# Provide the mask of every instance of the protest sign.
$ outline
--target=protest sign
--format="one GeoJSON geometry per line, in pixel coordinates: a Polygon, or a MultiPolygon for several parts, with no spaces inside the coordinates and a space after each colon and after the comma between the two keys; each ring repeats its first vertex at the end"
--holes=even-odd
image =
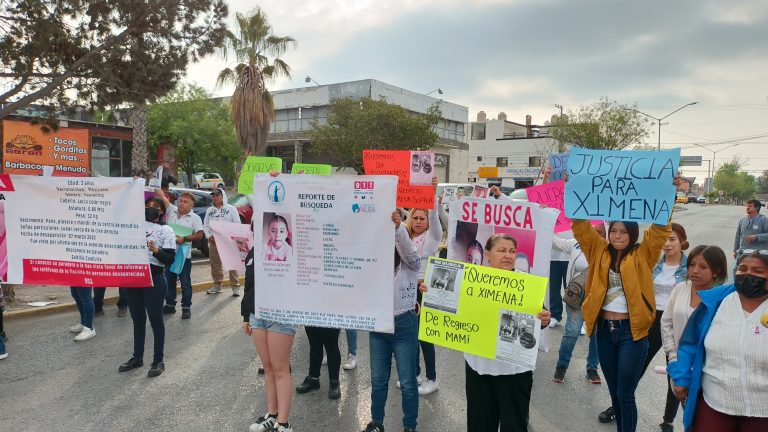
{"type": "MultiPolygon", "coordinates": [[[[559,212],[554,232],[557,233],[571,230],[571,220],[565,215],[564,204],[565,182],[561,180],[557,181],[551,182],[542,185],[529,187],[525,189],[529,201],[543,205],[550,208],[557,209],[559,212]]],[[[601,220],[592,220],[592,224],[595,225],[603,223],[601,220]]]]}
{"type": "Polygon", "coordinates": [[[250,225],[246,224],[218,221],[210,221],[210,228],[216,242],[216,246],[223,268],[229,270],[245,271],[245,259],[253,244],[253,233],[251,232],[250,225]]]}
{"type": "Polygon", "coordinates": [[[160,188],[162,184],[163,170],[163,166],[158,166],[154,172],[149,180],[148,185],[149,186],[153,188],[160,188]]]}
{"type": "Polygon", "coordinates": [[[624,151],[590,150],[573,147],[568,160],[569,179],[565,186],[565,204],[566,216],[573,219],[596,219],[647,222],[666,225],[671,217],[675,196],[675,188],[673,181],[678,169],[680,149],[656,151],[624,151]]]}
{"type": "Polygon", "coordinates": [[[290,324],[375,331],[392,333],[394,329],[393,305],[394,230],[390,215],[395,207],[396,178],[389,176],[338,176],[282,175],[277,177],[258,176],[254,181],[254,219],[255,313],[257,317],[290,324]]]}
{"type": "Polygon", "coordinates": [[[261,157],[249,156],[246,160],[240,173],[238,180],[238,187],[237,192],[245,195],[253,193],[253,182],[256,174],[263,173],[267,173],[273,170],[282,171],[282,159],[275,157],[261,157]]]}
{"type": "Polygon", "coordinates": [[[567,172],[567,162],[569,153],[549,154],[549,165],[551,169],[550,177],[550,181],[563,180],[566,172],[567,172]]]}
{"type": "Polygon", "coordinates": [[[431,185],[432,181],[434,164],[434,152],[430,151],[411,151],[410,182],[411,185],[431,185]]]}
{"type": "Polygon", "coordinates": [[[411,152],[407,151],[375,150],[363,150],[363,162],[366,175],[392,175],[397,176],[398,180],[397,189],[397,199],[396,204],[398,207],[415,208],[425,208],[430,209],[434,207],[435,192],[435,188],[431,186],[425,186],[411,185],[410,180],[411,152]]]}
{"type": "Polygon", "coordinates": [[[326,175],[331,175],[332,169],[332,165],[322,164],[316,164],[294,163],[291,170],[291,174],[303,174],[326,175]]]}
{"type": "Polygon", "coordinates": [[[423,297],[423,306],[420,316],[419,339],[428,342],[467,353],[511,363],[534,369],[541,335],[540,321],[537,317],[544,303],[548,282],[547,278],[516,271],[509,271],[430,257],[424,280],[428,288],[423,297]]]}
{"type": "Polygon", "coordinates": [[[3,232],[7,251],[7,276],[2,280],[7,283],[39,285],[147,287],[152,285],[147,248],[143,204],[141,200],[143,185],[127,178],[79,178],[0,175],[0,204],[3,208],[3,227],[14,227],[3,232]]]}

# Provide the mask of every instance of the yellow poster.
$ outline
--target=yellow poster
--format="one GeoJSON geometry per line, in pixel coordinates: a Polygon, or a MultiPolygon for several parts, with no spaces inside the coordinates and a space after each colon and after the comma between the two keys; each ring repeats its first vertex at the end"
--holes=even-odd
{"type": "Polygon", "coordinates": [[[533,368],[535,364],[541,332],[540,325],[537,315],[542,309],[548,282],[547,278],[517,271],[510,271],[430,257],[425,276],[428,291],[424,294],[420,318],[419,339],[431,343],[467,353],[533,368]]]}

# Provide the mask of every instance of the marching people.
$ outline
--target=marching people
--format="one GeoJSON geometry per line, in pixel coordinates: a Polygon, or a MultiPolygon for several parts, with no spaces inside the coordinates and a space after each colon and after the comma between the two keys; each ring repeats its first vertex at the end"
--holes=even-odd
{"type": "MultiPolygon", "coordinates": [[[[211,270],[211,276],[213,280],[213,286],[206,292],[209,294],[217,294],[221,292],[221,286],[224,279],[224,274],[221,259],[219,255],[215,237],[212,233],[210,227],[211,222],[216,221],[235,223],[240,223],[239,215],[235,207],[227,203],[225,192],[221,188],[216,188],[211,193],[213,205],[207,209],[204,219],[204,232],[208,242],[209,250],[209,258],[211,270]]],[[[237,270],[229,270],[228,274],[233,297],[240,296],[240,283],[237,270]]]]}
{"type": "MultiPolygon", "coordinates": [[[[566,322],[559,350],[559,355],[553,379],[554,382],[561,383],[565,382],[565,375],[582,328],[583,322],[581,309],[576,309],[567,304],[566,309],[566,322]]],[[[588,263],[585,255],[578,243],[575,239],[563,239],[553,235],[552,249],[562,253],[566,253],[569,257],[567,275],[567,286],[576,283],[580,284],[583,291],[586,290],[588,263]]],[[[595,336],[590,336],[588,343],[588,352],[586,366],[586,378],[593,384],[598,384],[602,382],[597,370],[599,363],[597,348],[597,341],[595,336]]],[[[605,225],[601,223],[593,227],[602,239],[606,237],[605,225]]],[[[582,291],[581,301],[584,295],[582,291]]]]}
{"type": "Polygon", "coordinates": [[[395,229],[394,334],[375,332],[369,332],[369,341],[371,369],[371,414],[372,420],[362,432],[384,432],[384,418],[393,355],[401,388],[404,432],[416,432],[419,404],[419,396],[416,375],[417,352],[419,348],[418,339],[418,305],[417,301],[418,281],[422,276],[419,272],[421,260],[417,249],[411,240],[399,210],[394,210],[391,216],[395,229]]]}
{"type": "Polygon", "coordinates": [[[176,235],[177,254],[183,253],[183,266],[181,271],[178,275],[171,270],[170,266],[166,269],[165,276],[167,283],[167,290],[165,298],[166,304],[163,309],[163,313],[172,314],[176,312],[177,296],[177,280],[181,282],[182,292],[181,306],[182,310],[182,320],[191,318],[192,293],[191,272],[191,242],[204,239],[204,228],[199,216],[192,211],[194,204],[194,195],[189,192],[182,192],[178,199],[178,207],[172,204],[162,190],[158,189],[155,194],[163,200],[168,214],[167,218],[168,222],[192,229],[192,234],[185,236],[176,235]]]}
{"type": "Polygon", "coordinates": [[[93,324],[95,309],[93,297],[93,289],[90,287],[82,287],[72,286],[70,289],[71,296],[75,301],[79,314],[79,323],[70,327],[70,332],[77,333],[74,339],[76,341],[85,341],[95,336],[96,334],[93,324]]]}
{"type": "MultiPolygon", "coordinates": [[[[645,231],[643,241],[639,242],[639,225],[635,222],[612,221],[609,225],[607,241],[598,235],[587,220],[574,220],[572,226],[574,236],[586,255],[589,268],[586,296],[582,306],[582,313],[589,336],[597,334],[598,352],[601,366],[611,396],[613,412],[619,432],[635,431],[637,424],[637,411],[635,392],[648,350],[648,334],[655,317],[655,303],[652,271],[665,244],[672,231],[670,223],[664,226],[653,224],[645,231]]],[[[680,180],[676,177],[673,183],[678,184],[680,180]]]]}
{"type": "Polygon", "coordinates": [[[677,358],[669,363],[667,370],[672,381],[675,394],[684,406],[683,423],[687,431],[706,432],[762,432],[768,430],[768,325],[768,289],[765,282],[768,277],[768,250],[741,250],[734,278],[735,283],[697,292],[701,302],[692,313],[677,345],[677,358]]]}
{"type": "Polygon", "coordinates": [[[154,338],[154,351],[152,364],[148,373],[148,377],[157,377],[165,371],[164,357],[165,328],[162,316],[163,301],[165,296],[164,268],[173,262],[176,248],[176,239],[172,229],[162,222],[165,211],[164,201],[155,197],[150,197],[145,202],[145,224],[147,252],[149,256],[150,267],[153,285],[146,288],[130,288],[125,290],[126,299],[133,324],[134,347],[132,357],[119,367],[119,372],[126,372],[143,366],[143,359],[147,318],[149,319],[154,338]]]}
{"type": "MultiPolygon", "coordinates": [[[[676,285],[667,300],[666,307],[661,319],[661,334],[667,363],[677,360],[677,345],[690,316],[701,301],[699,294],[704,291],[724,283],[727,277],[728,266],[725,254],[721,248],[714,246],[701,245],[692,249],[687,260],[687,280],[676,285]]],[[[679,403],[668,380],[669,387],[665,407],[663,422],[659,426],[662,431],[673,431],[672,423],[678,410],[679,403]]]]}
{"type": "Polygon", "coordinates": [[[744,249],[761,250],[768,250],[768,217],[759,213],[762,206],[760,201],[756,199],[747,200],[746,209],[746,216],[741,219],[738,224],[735,236],[733,254],[734,258],[738,258],[744,249]]]}

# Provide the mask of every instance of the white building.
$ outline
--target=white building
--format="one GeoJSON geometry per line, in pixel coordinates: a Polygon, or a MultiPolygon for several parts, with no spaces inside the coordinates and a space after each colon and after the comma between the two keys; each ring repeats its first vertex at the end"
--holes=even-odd
{"type": "Polygon", "coordinates": [[[548,126],[539,126],[531,124],[531,116],[526,116],[526,124],[508,121],[505,113],[499,113],[497,119],[487,119],[484,112],[480,111],[477,116],[477,121],[470,123],[468,176],[470,181],[483,181],[477,171],[482,167],[498,167],[499,177],[484,179],[491,183],[502,183],[511,185],[509,179],[515,179],[515,187],[526,187],[532,185],[540,175],[541,167],[545,165],[549,154],[558,152],[557,141],[549,137],[548,126]]]}
{"type": "Polygon", "coordinates": [[[283,158],[288,170],[294,162],[315,163],[332,163],[326,156],[307,151],[311,143],[306,131],[310,130],[312,120],[322,124],[326,119],[328,107],[332,99],[345,97],[378,99],[384,96],[389,103],[397,104],[414,113],[425,113],[432,104],[439,102],[443,118],[436,128],[439,139],[438,144],[432,149],[436,152],[435,173],[441,182],[464,182],[467,178],[468,145],[466,141],[466,128],[468,120],[468,111],[466,107],[371,79],[277,91],[272,93],[276,116],[269,133],[267,155],[283,158]]]}

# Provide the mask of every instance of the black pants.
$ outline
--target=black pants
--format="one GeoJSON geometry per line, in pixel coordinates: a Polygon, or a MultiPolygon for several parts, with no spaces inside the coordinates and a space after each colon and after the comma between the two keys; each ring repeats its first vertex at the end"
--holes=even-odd
{"type": "Polygon", "coordinates": [[[512,375],[505,375],[495,376],[479,374],[466,363],[466,381],[465,385],[467,404],[467,432],[528,432],[529,407],[531,396],[533,371],[512,375]]]}
{"type": "MultiPolygon", "coordinates": [[[[105,296],[106,288],[93,288],[93,298],[96,312],[103,310],[104,300],[105,296]]],[[[118,308],[122,308],[127,307],[127,302],[125,298],[125,288],[119,288],[119,295],[117,305],[118,308]]]]}
{"type": "Polygon", "coordinates": [[[305,326],[305,330],[309,341],[310,350],[309,375],[314,378],[319,378],[323,355],[323,348],[325,348],[328,362],[328,372],[330,380],[338,380],[341,366],[341,355],[338,342],[340,333],[340,329],[305,326]]]}
{"type": "MultiPolygon", "coordinates": [[[[648,338],[649,342],[649,347],[647,356],[642,371],[641,377],[643,376],[655,356],[662,347],[661,322],[663,311],[657,311],[656,317],[650,329],[648,338]]],[[[667,392],[663,420],[668,423],[672,423],[676,416],[680,402],[675,396],[672,390],[669,378],[667,378],[667,392]]]]}
{"type": "Polygon", "coordinates": [[[165,330],[162,311],[165,294],[165,285],[162,281],[164,277],[164,268],[150,264],[152,274],[153,286],[146,288],[129,288],[125,289],[127,303],[133,323],[134,347],[133,358],[143,359],[147,318],[149,318],[154,337],[154,351],[153,362],[162,362],[164,357],[164,348],[165,330]]]}

